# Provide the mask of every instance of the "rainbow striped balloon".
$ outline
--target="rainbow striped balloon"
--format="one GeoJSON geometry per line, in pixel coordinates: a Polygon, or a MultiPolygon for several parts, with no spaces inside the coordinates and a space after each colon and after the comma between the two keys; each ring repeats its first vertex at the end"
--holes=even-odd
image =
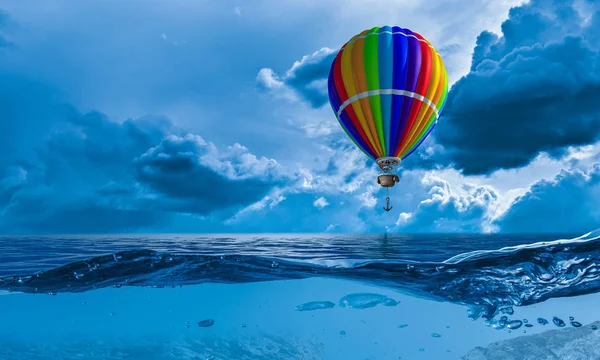
{"type": "Polygon", "coordinates": [[[426,139],[436,125],[447,98],[448,88],[448,76],[441,57],[430,43],[419,34],[403,28],[384,26],[366,30],[355,36],[341,48],[332,64],[328,81],[328,89],[330,102],[339,122],[348,135],[362,151],[374,160],[384,157],[406,158],[426,139]]]}

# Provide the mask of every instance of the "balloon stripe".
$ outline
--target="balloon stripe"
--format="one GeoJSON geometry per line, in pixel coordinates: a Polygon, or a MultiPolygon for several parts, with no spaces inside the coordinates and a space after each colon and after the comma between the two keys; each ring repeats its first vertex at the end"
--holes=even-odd
{"type": "MultiPolygon", "coordinates": [[[[335,116],[343,129],[358,148],[362,151],[368,156],[373,157],[365,148],[361,142],[356,130],[348,120],[343,118],[339,116],[335,116]]],[[[337,112],[336,105],[340,103],[341,101],[337,92],[335,88],[333,77],[334,72],[330,70],[330,74],[328,80],[328,86],[330,102],[333,110],[337,112]]],[[[335,61],[332,65],[332,67],[335,66],[335,61]]]]}
{"type": "MultiPolygon", "coordinates": [[[[402,146],[398,156],[401,157],[412,148],[412,147],[419,139],[418,137],[426,127],[431,118],[433,107],[425,107],[421,106],[415,122],[411,128],[407,140],[403,146],[402,146]]],[[[441,82],[441,76],[439,56],[432,52],[432,57],[431,76],[426,88],[426,93],[425,97],[428,99],[432,99],[432,103],[437,102],[437,98],[442,91],[437,91],[441,82]]]]}
{"type": "MultiPolygon", "coordinates": [[[[416,92],[424,96],[426,96],[428,88],[432,76],[431,69],[432,71],[433,59],[432,52],[430,48],[426,42],[420,42],[421,53],[422,63],[421,68],[419,74],[419,84],[416,92]]],[[[420,34],[414,33],[420,40],[424,40],[420,34]]]]}
{"type": "Polygon", "coordinates": [[[412,139],[410,144],[406,149],[405,151],[401,152],[397,157],[402,158],[412,151],[415,147],[418,144],[423,140],[431,126],[436,123],[437,119],[435,115],[432,115],[430,119],[426,122],[426,126],[421,130],[419,134],[412,139]]]}
{"type": "MultiPolygon", "coordinates": [[[[357,139],[367,151],[375,157],[375,152],[358,119],[352,107],[347,107],[345,113],[358,133],[357,139]]],[[[347,99],[347,95],[343,83],[341,73],[341,54],[339,54],[334,61],[332,71],[334,86],[333,90],[337,92],[341,98],[347,99]]],[[[344,119],[344,115],[343,111],[337,111],[341,108],[342,104],[341,104],[335,108],[336,113],[338,117],[344,119]]]]}
{"type": "Polygon", "coordinates": [[[440,56],[440,61],[444,70],[443,87],[443,91],[441,97],[437,103],[436,104],[436,105],[440,112],[442,111],[445,105],[446,99],[447,101],[448,89],[448,75],[446,71],[445,72],[445,67],[443,61],[443,60],[440,56]]]}
{"type": "MultiPolygon", "coordinates": [[[[368,91],[368,89],[364,65],[364,38],[357,39],[353,45],[352,52],[352,67],[355,85],[357,93],[362,93],[368,91]]],[[[369,99],[364,98],[360,98],[358,102],[360,106],[367,125],[369,128],[377,155],[381,157],[381,148],[375,124],[369,99]]],[[[363,34],[367,32],[366,29],[363,34]]]]}
{"type": "Polygon", "coordinates": [[[348,119],[344,120],[344,117],[347,117],[346,113],[343,113],[341,117],[340,116],[336,116],[341,126],[348,136],[359,149],[364,153],[371,158],[375,160],[377,158],[375,154],[367,148],[365,147],[357,133],[346,124],[352,123],[347,120],[348,119]]]}
{"type": "Polygon", "coordinates": [[[423,136],[419,142],[419,143],[416,144],[406,155],[401,158],[403,160],[407,158],[409,156],[420,146],[433,130],[437,124],[437,121],[432,124],[434,125],[430,127],[425,136],[423,136]]]}
{"type": "MultiPolygon", "coordinates": [[[[387,26],[385,26],[380,29],[378,38],[379,64],[380,73],[379,74],[380,86],[384,89],[389,89],[393,87],[393,38],[391,28],[387,26]]],[[[385,147],[385,152],[384,156],[390,156],[392,150],[392,146],[390,136],[392,120],[391,116],[392,99],[393,95],[382,95],[380,96],[381,100],[381,111],[383,123],[383,128],[385,147]]]]}
{"type": "MultiPolygon", "coordinates": [[[[377,35],[382,34],[399,35],[406,37],[411,37],[417,39],[418,41],[427,42],[432,50],[433,52],[434,50],[437,54],[437,50],[428,42],[426,40],[422,38],[420,39],[416,36],[412,34],[407,33],[405,30],[400,28],[401,27],[394,26],[392,31],[380,31],[377,35]]],[[[349,44],[353,44],[356,40],[357,39],[361,38],[362,39],[366,38],[370,36],[376,35],[375,33],[367,33],[367,34],[363,36],[359,35],[354,37],[343,46],[342,45],[341,51],[345,46],[349,44]]]]}
{"type": "MultiPolygon", "coordinates": [[[[378,37],[374,36],[370,36],[365,39],[364,56],[364,64],[368,90],[376,90],[380,88],[378,52],[378,37]]],[[[381,148],[382,151],[381,156],[385,156],[386,152],[386,145],[384,136],[381,103],[381,98],[379,94],[368,98],[372,110],[372,114],[381,148]]],[[[380,27],[375,27],[369,33],[378,33],[380,27]]]]}
{"type": "MultiPolygon", "coordinates": [[[[407,51],[409,55],[407,58],[407,70],[406,74],[407,78],[406,86],[405,89],[412,92],[416,92],[419,79],[419,73],[421,68],[422,58],[420,43],[415,37],[408,37],[407,51]]],[[[409,98],[408,101],[404,101],[399,121],[400,125],[398,129],[396,146],[392,155],[397,156],[398,149],[403,145],[407,128],[412,124],[411,115],[414,104],[420,104],[420,102],[416,102],[409,98]]],[[[404,29],[409,33],[413,34],[409,29],[404,29]]]]}
{"type": "Polygon", "coordinates": [[[438,89],[436,92],[436,97],[434,100],[437,106],[438,111],[428,122],[424,130],[420,133],[417,141],[415,145],[409,150],[407,154],[401,157],[403,159],[407,157],[413,153],[429,135],[438,122],[439,115],[440,115],[444,107],[445,102],[447,98],[448,84],[448,76],[444,66],[442,58],[438,54],[441,69],[442,71],[442,77],[438,85],[438,89]]]}
{"type": "Polygon", "coordinates": [[[348,118],[347,112],[344,112],[338,119],[345,131],[354,143],[358,146],[361,151],[371,158],[375,160],[377,156],[372,150],[368,148],[356,131],[357,129],[346,126],[347,124],[351,124],[351,122],[348,118]]]}
{"type": "MultiPolygon", "coordinates": [[[[339,52],[333,62],[332,67],[333,79],[335,86],[334,88],[340,96],[340,100],[347,101],[350,96],[347,92],[347,90],[344,85],[343,79],[342,68],[342,52],[339,52]]],[[[337,107],[336,112],[337,113],[339,109],[343,104],[343,103],[337,107]]]]}
{"type": "Polygon", "coordinates": [[[444,88],[447,83],[447,74],[444,70],[442,59],[440,55],[434,55],[437,60],[438,71],[439,75],[436,83],[431,83],[431,88],[435,88],[435,94],[432,100],[438,110],[434,117],[429,110],[426,116],[429,119],[425,125],[420,128],[418,139],[425,134],[425,130],[431,126],[433,122],[437,121],[437,120],[442,109],[437,107],[441,102],[442,97],[445,96],[444,88]]]}
{"type": "MultiPolygon", "coordinates": [[[[418,81],[416,91],[419,94],[425,96],[427,91],[427,86],[429,85],[431,72],[431,52],[429,46],[425,43],[419,42],[421,53],[421,65],[418,71],[418,81]]],[[[414,126],[423,104],[423,103],[419,101],[412,104],[409,117],[401,138],[399,146],[396,150],[395,156],[399,156],[400,150],[408,145],[410,131],[414,126]]],[[[417,33],[414,33],[420,40],[421,36],[417,33]]]]}
{"type": "MultiPolygon", "coordinates": [[[[353,73],[352,60],[352,56],[353,44],[346,46],[341,57],[341,67],[343,83],[349,97],[351,97],[357,94],[353,73]]],[[[374,140],[362,111],[361,104],[357,102],[351,104],[354,113],[357,117],[362,128],[367,137],[372,149],[376,149],[374,140]]]]}
{"type": "MultiPolygon", "coordinates": [[[[393,31],[393,87],[395,89],[405,89],[407,80],[408,52],[408,39],[405,35],[404,37],[400,27],[394,26],[393,31]]],[[[392,121],[390,137],[391,139],[390,156],[393,156],[393,152],[398,145],[401,120],[403,105],[405,100],[403,96],[392,96],[392,106],[391,117],[392,121]]]]}
{"type": "MultiPolygon", "coordinates": [[[[344,130],[348,135],[361,150],[370,157],[374,157],[374,153],[365,143],[358,130],[352,120],[346,112],[342,114],[337,116],[337,118],[344,130]]],[[[334,72],[336,66],[339,67],[334,60],[328,81],[329,93],[330,97],[330,101],[332,105],[333,110],[337,112],[338,104],[342,103],[341,102],[338,91],[336,90],[334,77],[335,71],[334,72]]]]}

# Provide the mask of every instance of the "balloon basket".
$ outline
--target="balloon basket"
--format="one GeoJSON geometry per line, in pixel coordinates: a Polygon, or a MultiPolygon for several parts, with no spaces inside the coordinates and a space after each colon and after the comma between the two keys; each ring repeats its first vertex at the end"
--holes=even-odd
{"type": "Polygon", "coordinates": [[[400,164],[401,160],[401,159],[394,157],[381,157],[376,160],[376,162],[380,168],[383,172],[384,173],[392,173],[394,168],[400,164]]]}
{"type": "Polygon", "coordinates": [[[400,164],[401,160],[395,157],[383,157],[376,160],[376,161],[382,171],[377,177],[377,183],[386,189],[386,196],[387,194],[387,188],[392,187],[399,181],[399,177],[394,173],[394,168],[400,164]]]}

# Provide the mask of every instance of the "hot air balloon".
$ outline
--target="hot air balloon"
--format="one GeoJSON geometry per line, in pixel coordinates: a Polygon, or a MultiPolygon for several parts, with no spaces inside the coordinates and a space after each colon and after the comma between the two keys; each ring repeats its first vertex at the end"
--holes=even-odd
{"type": "Polygon", "coordinates": [[[400,181],[395,171],[398,165],[415,151],[433,130],[443,109],[448,94],[448,75],[441,57],[429,41],[419,34],[406,28],[383,26],[364,31],[350,39],[338,52],[332,64],[328,79],[328,93],[331,106],[342,128],[359,149],[378,164],[381,171],[376,182],[386,189],[386,211],[390,210],[388,189],[400,181]]]}

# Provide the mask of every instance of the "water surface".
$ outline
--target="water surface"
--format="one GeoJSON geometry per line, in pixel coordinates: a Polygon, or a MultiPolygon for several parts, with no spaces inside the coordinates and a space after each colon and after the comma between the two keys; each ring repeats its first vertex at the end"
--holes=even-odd
{"type": "Polygon", "coordinates": [[[0,304],[3,314],[0,324],[0,359],[92,358],[96,359],[338,359],[455,359],[474,354],[473,349],[500,341],[562,329],[591,332],[591,323],[600,319],[599,301],[600,241],[596,232],[577,237],[570,235],[484,235],[426,236],[368,235],[354,236],[276,235],[205,235],[0,237],[0,304]]]}

